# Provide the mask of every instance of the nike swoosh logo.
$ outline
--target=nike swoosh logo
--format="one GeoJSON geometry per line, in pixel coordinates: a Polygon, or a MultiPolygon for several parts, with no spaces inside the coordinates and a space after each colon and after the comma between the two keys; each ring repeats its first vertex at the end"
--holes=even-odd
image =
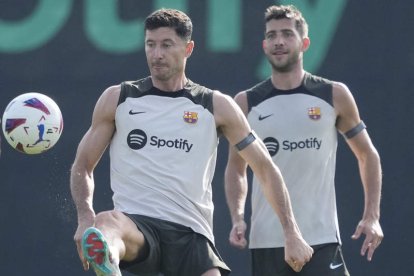
{"type": "Polygon", "coordinates": [[[130,110],[129,113],[131,115],[133,115],[145,113],[146,112],[135,112],[132,110],[130,110]]]}
{"type": "Polygon", "coordinates": [[[259,119],[258,117],[259,121],[260,121],[265,119],[273,115],[274,114],[269,114],[271,115],[267,115],[265,116],[259,115],[259,119]]]}
{"type": "Polygon", "coordinates": [[[330,267],[331,270],[333,270],[342,266],[343,264],[344,263],[336,264],[331,263],[329,267],[330,267]]]}

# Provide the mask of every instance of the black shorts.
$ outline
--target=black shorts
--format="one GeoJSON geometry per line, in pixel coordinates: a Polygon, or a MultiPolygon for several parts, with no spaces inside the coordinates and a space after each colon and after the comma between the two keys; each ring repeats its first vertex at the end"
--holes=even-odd
{"type": "Polygon", "coordinates": [[[228,275],[231,271],[223,261],[214,245],[204,236],[183,225],[167,221],[140,215],[132,215],[126,214],[137,226],[144,236],[148,247],[148,254],[144,260],[138,260],[130,262],[121,261],[120,268],[137,275],[159,275],[160,272],[165,276],[199,276],[210,269],[214,268],[218,268],[222,275],[228,275]]]}
{"type": "Polygon", "coordinates": [[[340,244],[336,243],[329,243],[313,246],[314,253],[310,261],[303,268],[299,273],[295,272],[284,260],[284,248],[269,248],[253,249],[251,250],[252,256],[252,275],[255,276],[313,276],[317,275],[330,276],[350,276],[345,264],[340,244]]]}

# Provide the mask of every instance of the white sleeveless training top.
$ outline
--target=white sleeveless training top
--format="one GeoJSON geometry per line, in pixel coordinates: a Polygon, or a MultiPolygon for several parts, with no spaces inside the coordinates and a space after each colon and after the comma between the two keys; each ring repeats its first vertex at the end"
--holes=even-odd
{"type": "Polygon", "coordinates": [[[175,92],[164,92],[152,86],[152,81],[150,77],[138,81],[121,83],[121,93],[115,117],[116,131],[110,146],[110,156],[111,186],[114,193],[113,198],[115,209],[130,214],[138,214],[178,223],[191,228],[214,242],[212,227],[213,217],[213,205],[211,184],[215,168],[218,139],[212,107],[212,91],[189,81],[183,90],[175,92]]]}
{"type": "MultiPolygon", "coordinates": [[[[334,182],[337,142],[336,115],[332,102],[332,82],[306,73],[302,85],[296,89],[288,90],[276,90],[269,79],[246,91],[248,102],[248,120],[255,132],[264,142],[274,162],[280,169],[288,189],[294,214],[301,232],[305,240],[311,245],[335,242],[340,242],[337,214],[334,182]]],[[[257,179],[253,176],[252,195],[252,210],[250,240],[249,248],[255,248],[285,247],[285,239],[279,219],[265,198],[257,179]]]]}

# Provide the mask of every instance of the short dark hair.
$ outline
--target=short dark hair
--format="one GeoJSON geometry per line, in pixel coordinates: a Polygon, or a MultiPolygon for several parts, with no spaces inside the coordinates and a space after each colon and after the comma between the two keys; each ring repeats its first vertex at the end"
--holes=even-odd
{"type": "Polygon", "coordinates": [[[274,5],[267,8],[265,14],[265,23],[269,22],[271,20],[276,19],[274,20],[285,19],[291,19],[295,20],[295,25],[296,29],[302,37],[307,37],[308,35],[308,25],[301,12],[293,5],[274,5]]]}
{"type": "Polygon", "coordinates": [[[154,30],[161,27],[168,27],[173,28],[178,36],[187,41],[191,41],[192,31],[193,27],[191,19],[183,12],[178,10],[172,9],[160,9],[155,11],[148,16],[145,21],[145,30],[154,30]]]}

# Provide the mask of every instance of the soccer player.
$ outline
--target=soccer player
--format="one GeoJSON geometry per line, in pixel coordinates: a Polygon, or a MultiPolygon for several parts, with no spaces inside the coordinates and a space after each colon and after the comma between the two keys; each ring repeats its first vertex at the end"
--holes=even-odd
{"type": "MultiPolygon", "coordinates": [[[[352,238],[357,239],[364,233],[365,237],[360,253],[371,260],[376,249],[380,245],[383,235],[380,223],[381,168],[379,154],[372,143],[365,126],[359,115],[357,106],[351,93],[345,84],[318,77],[307,72],[303,69],[303,56],[310,44],[307,24],[300,11],[292,5],[286,6],[270,6],[265,13],[265,33],[263,43],[264,52],[272,68],[271,76],[267,79],[251,88],[237,94],[235,99],[247,117],[251,127],[264,142],[274,162],[280,169],[290,194],[294,214],[304,238],[314,248],[314,254],[310,262],[305,265],[300,273],[296,273],[285,261],[284,234],[283,228],[265,198],[264,190],[257,184],[261,177],[254,174],[252,189],[252,212],[249,245],[251,250],[253,276],[285,276],[292,275],[313,276],[348,275],[341,249],[341,242],[339,234],[334,184],[337,143],[337,131],[343,134],[347,143],[358,160],[360,173],[365,195],[364,212],[352,238]]],[[[229,153],[225,179],[227,201],[232,215],[233,227],[230,234],[230,243],[237,247],[243,248],[247,242],[245,238],[246,225],[243,217],[247,190],[246,168],[247,164],[232,147],[229,153]]]]}
{"type": "Polygon", "coordinates": [[[311,258],[312,250],[303,239],[293,216],[288,193],[278,169],[273,163],[263,143],[254,136],[242,112],[232,98],[197,84],[188,79],[185,73],[186,62],[192,53],[195,43],[191,40],[192,23],[189,17],[179,10],[162,9],[151,13],[145,20],[145,51],[151,76],[109,87],[102,93],[94,109],[91,126],[80,142],[71,173],[71,191],[78,213],[78,227],[74,237],[85,270],[91,264],[97,275],[121,275],[120,268],[138,275],[156,275],[160,273],[173,276],[226,275],[230,271],[215,248],[212,225],[213,211],[211,184],[215,167],[216,155],[219,133],[223,134],[260,178],[265,195],[280,220],[285,233],[287,254],[294,264],[297,271],[311,258]],[[110,169],[114,209],[96,214],[93,208],[94,179],[93,172],[107,146],[110,146],[110,169]]]}

